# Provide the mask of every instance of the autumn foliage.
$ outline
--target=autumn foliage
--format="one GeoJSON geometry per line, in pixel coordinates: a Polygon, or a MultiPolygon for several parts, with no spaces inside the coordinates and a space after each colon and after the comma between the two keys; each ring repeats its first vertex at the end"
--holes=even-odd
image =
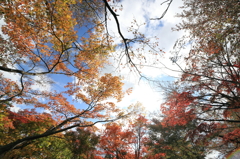
{"type": "Polygon", "coordinates": [[[177,61],[174,61],[179,67],[182,72],[181,78],[174,83],[176,89],[169,88],[165,102],[161,105],[161,109],[164,116],[162,123],[163,126],[171,126],[169,127],[183,126],[195,121],[197,125],[187,132],[186,131],[185,137],[190,139],[194,144],[203,144],[210,149],[215,149],[225,154],[239,147],[239,125],[240,119],[239,115],[240,87],[239,54],[239,40],[238,36],[239,28],[237,14],[239,11],[239,2],[234,0],[230,1],[217,1],[213,0],[209,1],[196,1],[190,0],[184,2],[184,12],[178,15],[181,18],[183,18],[183,22],[176,27],[176,30],[188,30],[190,34],[186,41],[190,38],[190,42],[192,46],[188,54],[185,58],[186,63],[186,67],[182,68],[177,61]]]}
{"type": "Polygon", "coordinates": [[[100,138],[100,141],[98,146],[101,151],[98,153],[101,155],[106,155],[104,156],[108,158],[123,159],[133,159],[131,158],[139,159],[144,158],[145,154],[148,153],[147,146],[146,148],[145,144],[148,140],[147,133],[147,120],[144,116],[140,115],[132,121],[128,121],[127,124],[130,124],[125,126],[124,127],[123,123],[112,123],[107,125],[100,138]]]}
{"type": "MultiPolygon", "coordinates": [[[[150,116],[145,116],[138,104],[123,109],[117,106],[126,94],[130,94],[132,89],[125,89],[122,77],[113,74],[106,71],[111,64],[113,58],[117,57],[117,62],[122,65],[121,60],[124,54],[128,61],[126,65],[130,66],[143,78],[133,59],[137,59],[141,65],[142,60],[146,62],[145,51],[151,54],[160,54],[163,50],[157,51],[158,42],[152,44],[148,38],[138,30],[139,26],[136,19],[133,22],[138,28],[131,27],[127,30],[132,33],[132,39],[127,39],[122,33],[115,7],[118,1],[108,0],[1,0],[0,15],[4,22],[0,36],[0,154],[0,158],[6,159],[13,158],[32,158],[101,159],[105,158],[118,159],[128,159],[205,158],[210,151],[217,151],[224,155],[235,150],[240,147],[240,89],[239,22],[240,4],[238,0],[183,0],[183,12],[176,16],[184,20],[173,29],[177,31],[186,31],[190,33],[177,42],[173,54],[172,62],[179,67],[180,77],[166,87],[162,87],[165,92],[165,100],[160,106],[160,115],[149,120],[150,116]],[[109,13],[114,20],[119,35],[122,41],[119,45],[114,42],[107,29],[107,22],[109,13]],[[191,48],[188,53],[181,56],[179,50],[184,46],[191,48]],[[118,53],[115,49],[121,46],[125,49],[118,58],[118,53]],[[183,56],[185,64],[183,68],[178,60],[183,56]],[[98,123],[104,123],[100,129],[94,125],[98,123]],[[141,45],[134,51],[136,43],[141,45]],[[149,47],[152,51],[146,51],[149,47]]],[[[173,0],[166,0],[170,5],[173,0]]]]}
{"type": "Polygon", "coordinates": [[[103,13],[103,6],[104,2],[98,1],[85,2],[87,1],[70,0],[50,1],[46,0],[30,1],[15,0],[11,1],[3,0],[1,3],[0,11],[5,23],[2,28],[3,33],[0,37],[1,54],[0,61],[0,95],[1,109],[3,114],[1,117],[1,128],[11,131],[10,134],[16,131],[18,135],[1,143],[1,154],[13,149],[31,144],[37,139],[60,133],[75,127],[84,127],[93,126],[95,123],[103,121],[108,122],[121,118],[129,112],[124,113],[115,105],[122,100],[126,90],[122,89],[123,84],[120,77],[109,74],[102,74],[101,71],[109,62],[110,53],[114,52],[114,46],[105,31],[104,25],[98,15],[103,13]],[[12,111],[16,105],[20,105],[26,108],[25,110],[20,110],[16,112],[12,111]],[[115,99],[116,102],[107,102],[108,98],[115,99]],[[122,114],[113,117],[112,112],[122,114]],[[21,129],[24,127],[27,128],[24,134],[21,129]],[[96,122],[88,121],[88,119],[95,119],[96,122]]]}

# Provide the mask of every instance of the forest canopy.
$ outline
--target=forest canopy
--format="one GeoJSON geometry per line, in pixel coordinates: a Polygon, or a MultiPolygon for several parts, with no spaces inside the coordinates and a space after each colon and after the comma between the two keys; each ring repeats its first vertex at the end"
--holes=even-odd
{"type": "Polygon", "coordinates": [[[240,61],[239,54],[240,2],[236,0],[183,0],[181,4],[175,0],[167,0],[157,4],[163,7],[157,10],[155,3],[144,1],[140,3],[122,0],[7,0],[1,0],[0,13],[1,24],[0,43],[0,158],[41,158],[96,159],[108,158],[117,159],[131,159],[204,158],[212,152],[218,152],[217,158],[221,158],[239,149],[240,145],[240,61]],[[142,88],[143,97],[146,103],[137,102],[131,98],[138,90],[134,88],[142,81],[148,83],[153,89],[162,91],[155,97],[142,88]],[[167,19],[176,4],[180,12],[174,13],[179,22],[173,28],[169,27],[172,19],[167,19]],[[164,32],[166,27],[181,35],[172,43],[164,32]],[[149,110],[153,109],[151,103],[152,98],[159,98],[161,102],[154,114],[149,114],[149,110]],[[137,5],[131,9],[142,15],[131,18],[131,12],[129,8],[133,4],[137,5]],[[130,85],[128,81],[132,75],[138,79],[136,83],[130,85]],[[171,45],[171,49],[165,49],[165,45],[171,45]],[[175,77],[169,76],[170,72],[174,72],[175,77]]]}

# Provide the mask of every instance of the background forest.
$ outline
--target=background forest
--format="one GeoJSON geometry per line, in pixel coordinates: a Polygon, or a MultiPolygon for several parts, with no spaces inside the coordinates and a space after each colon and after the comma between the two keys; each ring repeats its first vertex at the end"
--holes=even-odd
{"type": "Polygon", "coordinates": [[[105,158],[118,159],[184,159],[223,158],[239,149],[240,145],[240,25],[240,0],[168,0],[160,2],[152,1],[141,1],[140,3],[123,0],[0,0],[0,79],[0,159],[101,159],[105,158]],[[139,97],[139,103],[131,98],[137,91],[138,84],[143,81],[157,92],[162,103],[155,109],[150,100],[159,97],[152,96],[147,90],[141,89],[144,95],[139,97]],[[172,27],[167,27],[182,36],[174,38],[165,37],[163,31],[172,20],[168,15],[174,6],[179,7],[179,12],[174,13],[178,23],[172,27]],[[133,76],[136,80],[131,86],[128,82],[133,76]],[[165,45],[171,45],[171,50],[165,49],[165,45]],[[176,41],[171,44],[170,39],[176,41]]]}

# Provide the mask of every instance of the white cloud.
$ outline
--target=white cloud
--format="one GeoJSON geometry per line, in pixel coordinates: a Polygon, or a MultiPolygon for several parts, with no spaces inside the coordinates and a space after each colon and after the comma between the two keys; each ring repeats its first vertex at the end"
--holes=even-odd
{"type": "MultiPolygon", "coordinates": [[[[45,75],[36,75],[38,76],[33,76],[34,84],[30,87],[34,90],[45,91],[51,91],[52,86],[53,82],[53,80],[45,75]]],[[[41,69],[37,69],[39,70],[35,72],[41,72],[41,69]]]]}
{"type": "Polygon", "coordinates": [[[96,123],[95,126],[100,130],[96,131],[96,134],[101,134],[101,131],[105,129],[105,127],[104,123],[96,123]]]}
{"type": "Polygon", "coordinates": [[[14,106],[10,107],[10,110],[14,112],[17,112],[22,109],[18,106],[16,105],[12,105],[14,106]]]}
{"type": "Polygon", "coordinates": [[[7,36],[3,34],[2,30],[2,26],[6,24],[4,20],[5,19],[0,17],[0,36],[2,36],[2,38],[6,39],[7,37],[7,36]]]}
{"type": "Polygon", "coordinates": [[[153,87],[152,89],[148,82],[144,81],[141,81],[137,84],[132,83],[129,81],[123,81],[127,84],[130,85],[130,82],[133,86],[133,90],[132,93],[124,98],[121,103],[118,103],[123,106],[128,106],[130,102],[131,103],[135,103],[139,102],[145,107],[147,111],[151,111],[158,110],[161,103],[161,97],[160,97],[158,92],[154,91],[153,87]]]}
{"type": "MultiPolygon", "coordinates": [[[[138,24],[146,23],[147,24],[140,27],[140,31],[145,34],[146,37],[152,37],[156,36],[160,39],[154,41],[158,42],[159,48],[166,52],[165,54],[156,56],[149,55],[148,53],[144,53],[147,59],[144,65],[148,65],[151,67],[143,67],[141,70],[142,74],[153,79],[169,76],[179,77],[179,72],[168,70],[170,69],[175,70],[179,70],[178,66],[173,64],[173,63],[170,59],[173,55],[170,53],[177,39],[183,36],[184,32],[173,32],[172,28],[182,20],[174,16],[182,11],[179,7],[183,4],[181,0],[173,1],[169,9],[164,17],[161,21],[157,20],[150,20],[150,18],[159,18],[165,10],[167,6],[166,3],[162,5],[160,4],[165,1],[146,1],[126,0],[122,0],[118,6],[123,6],[123,10],[117,12],[121,30],[125,38],[129,38],[133,37],[132,33],[127,31],[129,26],[138,27],[133,25],[132,23],[135,18],[138,24]],[[158,57],[158,63],[151,65],[158,57]]],[[[140,80],[138,75],[133,73],[127,68],[119,67],[119,74],[125,78],[124,82],[126,87],[133,87],[133,91],[131,95],[125,97],[120,104],[125,107],[137,101],[141,102],[146,108],[146,109],[151,111],[159,109],[161,101],[161,95],[152,88],[150,86],[146,81],[140,80]]],[[[115,20],[111,16],[111,20],[108,24],[109,33],[113,36],[116,36],[115,42],[118,43],[121,41],[118,34],[116,25],[115,20]]],[[[107,66],[104,72],[111,71],[113,73],[114,69],[107,66]]],[[[118,67],[120,63],[113,62],[114,68],[118,67]]],[[[137,49],[140,45],[133,45],[133,49],[137,49]]],[[[118,50],[113,54],[120,55],[120,50],[118,50]]],[[[124,64],[126,58],[123,58],[123,62],[124,64]]]]}

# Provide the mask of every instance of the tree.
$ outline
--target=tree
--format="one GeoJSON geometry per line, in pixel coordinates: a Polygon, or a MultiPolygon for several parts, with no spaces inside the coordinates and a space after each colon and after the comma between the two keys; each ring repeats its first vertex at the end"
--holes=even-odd
{"type": "MultiPolygon", "coordinates": [[[[3,125],[1,126],[0,133],[0,141],[1,145],[3,145],[7,143],[10,143],[27,136],[32,135],[43,133],[45,131],[54,124],[54,120],[51,118],[50,114],[44,113],[38,113],[34,110],[28,111],[30,110],[24,109],[26,110],[21,110],[17,112],[13,112],[9,110],[6,110],[3,125]]],[[[34,142],[26,142],[22,144],[16,145],[14,150],[5,154],[2,158],[24,157],[30,156],[34,156],[34,152],[39,152],[41,148],[39,146],[40,143],[39,140],[35,140],[33,145],[32,143],[34,142]]]]}
{"type": "MultiPolygon", "coordinates": [[[[137,56],[130,50],[133,43],[140,43],[144,46],[155,47],[156,44],[151,45],[148,39],[136,29],[131,30],[134,34],[134,38],[131,39],[125,38],[121,31],[117,15],[111,5],[111,2],[106,0],[60,0],[56,1],[42,0],[27,2],[23,0],[1,0],[0,14],[6,23],[2,28],[3,35],[0,35],[0,50],[1,54],[0,61],[0,104],[10,102],[15,106],[17,105],[35,107],[37,112],[49,112],[54,120],[51,124],[46,127],[40,129],[45,131],[29,134],[16,140],[5,143],[0,146],[0,156],[11,150],[19,148],[32,143],[36,140],[41,138],[50,136],[77,127],[87,127],[99,122],[108,122],[116,120],[126,115],[118,109],[115,103],[105,101],[110,98],[115,98],[118,103],[123,98],[125,91],[121,89],[123,84],[120,77],[109,74],[101,74],[101,69],[109,63],[110,54],[114,51],[115,47],[112,40],[108,34],[106,21],[108,12],[113,16],[116,23],[118,32],[123,41],[123,45],[125,49],[124,55],[128,58],[127,63],[134,67],[140,75],[140,72],[132,59],[133,57],[143,59],[142,55],[137,56]],[[61,89],[57,89],[59,82],[61,82],[61,89]],[[87,119],[95,120],[92,122],[87,119]],[[80,105],[81,102],[85,103],[80,105]]],[[[2,108],[3,112],[9,111],[9,108],[2,108]]],[[[19,129],[12,128],[15,132],[19,129]]],[[[13,122],[11,117],[9,123],[13,122]]],[[[42,113],[43,117],[47,113],[42,113]]],[[[14,115],[19,116],[18,112],[14,115]]],[[[8,113],[15,113],[11,111],[8,113]]]]}
{"type": "Polygon", "coordinates": [[[99,136],[95,135],[93,131],[92,133],[90,130],[79,129],[79,128],[75,131],[68,131],[64,136],[66,141],[69,148],[73,154],[73,158],[76,159],[92,159],[95,155],[93,154],[95,154],[94,150],[97,149],[94,147],[98,144],[99,140],[99,136]]]}
{"type": "Polygon", "coordinates": [[[151,124],[148,125],[149,129],[149,142],[147,143],[149,146],[149,152],[150,150],[152,156],[156,155],[160,155],[160,158],[183,158],[181,159],[188,158],[198,158],[200,159],[205,157],[204,146],[206,145],[201,144],[197,144],[191,141],[188,137],[188,132],[194,128],[194,121],[183,126],[177,125],[173,126],[169,125],[163,125],[166,124],[157,119],[153,119],[151,124]]]}
{"type": "Polygon", "coordinates": [[[144,158],[148,152],[146,146],[145,148],[145,144],[148,140],[147,133],[147,119],[142,115],[136,115],[136,119],[134,115],[129,118],[130,119],[125,120],[120,123],[112,123],[107,125],[100,138],[100,141],[98,146],[100,150],[102,155],[105,155],[105,158],[124,158],[129,159],[133,158],[138,159],[144,158]]]}
{"type": "Polygon", "coordinates": [[[125,131],[121,126],[116,123],[112,123],[107,125],[100,139],[99,146],[102,150],[103,151],[102,154],[105,154],[105,158],[112,158],[121,159],[134,157],[134,155],[131,151],[131,148],[133,133],[130,129],[126,128],[125,131]]]}
{"type": "MultiPolygon", "coordinates": [[[[163,122],[172,126],[183,126],[194,120],[198,121],[196,127],[189,133],[193,141],[203,140],[208,141],[208,147],[215,147],[219,146],[223,153],[227,153],[239,147],[239,124],[240,120],[239,113],[240,90],[239,51],[239,40],[238,36],[239,30],[239,19],[236,14],[239,13],[239,2],[235,0],[225,1],[226,0],[217,1],[213,0],[209,1],[200,1],[186,0],[184,4],[184,13],[177,15],[185,20],[177,26],[176,30],[186,30],[190,32],[190,36],[184,39],[188,42],[180,44],[193,45],[185,59],[187,65],[185,69],[179,66],[177,61],[172,61],[178,65],[182,72],[181,79],[174,83],[179,89],[169,93],[165,103],[162,104],[161,109],[166,117],[163,122]]],[[[178,60],[178,57],[173,58],[178,60]]]]}
{"type": "MultiPolygon", "coordinates": [[[[184,20],[174,29],[179,30],[186,30],[190,31],[190,39],[198,46],[195,50],[201,52],[204,47],[208,47],[215,42],[225,42],[229,41],[235,47],[239,47],[238,40],[237,36],[239,28],[239,18],[238,20],[239,6],[238,8],[239,2],[236,0],[223,0],[219,1],[215,0],[208,1],[204,0],[200,1],[188,0],[184,0],[184,5],[181,7],[185,10],[181,13],[177,15],[184,20]],[[199,48],[200,44],[202,47],[201,49],[199,48]]],[[[216,45],[213,51],[218,51],[219,48],[216,45]]]]}
{"type": "MultiPolygon", "coordinates": [[[[51,115],[54,121],[49,125],[39,124],[38,128],[42,130],[41,132],[31,133],[28,132],[26,136],[0,144],[0,154],[3,154],[10,150],[32,143],[37,139],[60,133],[75,127],[87,127],[99,122],[106,122],[115,120],[124,116],[114,103],[105,101],[109,98],[114,98],[119,102],[124,94],[120,77],[109,74],[101,75],[101,70],[108,62],[109,55],[115,48],[106,37],[104,30],[104,26],[98,19],[98,13],[101,14],[103,3],[97,5],[93,2],[69,0],[70,1],[49,1],[43,0],[33,1],[29,3],[19,0],[14,1],[3,1],[1,8],[6,25],[1,28],[5,37],[0,41],[1,49],[0,66],[1,74],[0,91],[1,103],[10,102],[14,105],[18,104],[35,107],[39,111],[48,111],[51,115]],[[53,83],[62,78],[64,83],[62,89],[57,89],[53,83]],[[71,99],[77,102],[80,101],[86,103],[76,108],[71,99]],[[86,36],[78,37],[78,33],[75,29],[77,26],[86,36]],[[117,112],[122,115],[115,116],[111,115],[112,112],[117,112]],[[97,119],[94,123],[85,119],[97,119]],[[12,76],[15,78],[8,78],[12,76]]],[[[33,113],[32,116],[44,116],[48,113],[33,113]]],[[[22,115],[20,120],[24,123],[26,119],[22,115]]],[[[16,113],[8,111],[18,117],[20,112],[16,113]]],[[[17,129],[13,128],[13,130],[20,131],[17,129]]],[[[9,108],[3,108],[4,111],[9,108]]],[[[32,113],[26,109],[26,112],[32,113]]],[[[10,124],[15,121],[9,121],[10,124]]]]}
{"type": "Polygon", "coordinates": [[[147,152],[147,147],[146,149],[145,144],[148,140],[147,133],[147,125],[148,121],[143,115],[139,115],[131,125],[132,130],[134,134],[133,137],[133,146],[135,157],[133,158],[138,159],[143,158],[147,152]]]}

